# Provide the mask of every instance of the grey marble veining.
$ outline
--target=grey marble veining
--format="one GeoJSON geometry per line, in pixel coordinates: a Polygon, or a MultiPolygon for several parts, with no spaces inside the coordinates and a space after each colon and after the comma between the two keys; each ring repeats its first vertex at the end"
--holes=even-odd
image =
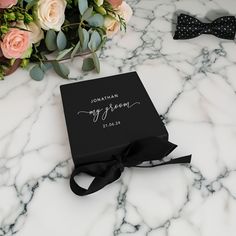
{"type": "Polygon", "coordinates": [[[60,79],[51,72],[44,81],[38,83],[30,79],[27,72],[20,70],[0,83],[0,236],[65,235],[78,236],[109,235],[120,236],[128,235],[143,236],[223,236],[234,236],[236,231],[236,110],[236,41],[221,40],[213,36],[205,35],[186,41],[173,41],[172,36],[177,12],[184,12],[209,21],[224,14],[236,15],[236,0],[128,0],[134,11],[134,15],[125,34],[118,35],[108,42],[100,53],[102,71],[99,75],[95,73],[83,74],[80,70],[81,60],[77,59],[70,65],[72,74],[80,75],[80,79],[90,79],[133,70],[137,71],[158,111],[162,116],[170,135],[170,140],[179,145],[173,156],[193,153],[192,166],[168,166],[145,170],[136,168],[126,169],[120,180],[93,195],[81,198],[73,194],[69,188],[69,177],[73,167],[59,90],[59,85],[72,82],[60,79]]]}

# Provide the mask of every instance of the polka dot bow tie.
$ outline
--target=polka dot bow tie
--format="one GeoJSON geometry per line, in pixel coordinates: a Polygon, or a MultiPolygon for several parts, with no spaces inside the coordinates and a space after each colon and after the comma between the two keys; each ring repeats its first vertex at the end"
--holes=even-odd
{"type": "Polygon", "coordinates": [[[219,38],[225,39],[234,40],[236,32],[236,18],[233,16],[227,16],[221,17],[215,20],[211,23],[203,23],[197,19],[191,16],[184,14],[180,14],[178,17],[176,31],[174,35],[174,39],[178,40],[181,39],[189,39],[194,38],[201,35],[202,34],[211,34],[219,38]]]}

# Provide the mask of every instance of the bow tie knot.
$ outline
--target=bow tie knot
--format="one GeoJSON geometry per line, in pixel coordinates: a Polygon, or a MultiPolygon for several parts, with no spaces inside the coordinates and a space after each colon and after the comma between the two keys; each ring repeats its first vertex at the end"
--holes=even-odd
{"type": "Polygon", "coordinates": [[[211,34],[217,37],[224,39],[229,39],[233,40],[235,38],[236,30],[236,18],[233,16],[227,16],[221,17],[215,20],[211,23],[204,23],[193,17],[185,14],[179,14],[178,18],[174,39],[190,39],[201,35],[202,34],[211,34]]]}
{"type": "Polygon", "coordinates": [[[205,34],[211,34],[212,30],[212,25],[209,23],[205,23],[207,24],[203,24],[203,28],[202,33],[205,34]]]}

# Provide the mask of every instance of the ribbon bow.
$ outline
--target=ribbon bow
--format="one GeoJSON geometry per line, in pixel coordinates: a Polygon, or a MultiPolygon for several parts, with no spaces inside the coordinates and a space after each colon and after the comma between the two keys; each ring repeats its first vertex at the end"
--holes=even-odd
{"type": "Polygon", "coordinates": [[[180,14],[178,17],[176,31],[174,37],[174,39],[190,39],[201,35],[202,34],[211,34],[219,38],[226,39],[234,40],[236,32],[236,18],[233,16],[224,16],[219,18],[215,20],[211,23],[203,23],[197,19],[191,16],[184,14],[180,14]]]}
{"type": "Polygon", "coordinates": [[[90,194],[95,192],[99,190],[118,179],[121,175],[125,167],[139,167],[146,168],[163,165],[169,164],[186,163],[190,163],[191,159],[191,155],[182,157],[165,162],[156,165],[142,166],[137,166],[142,163],[148,161],[161,160],[175,149],[177,145],[157,137],[150,137],[148,138],[142,139],[129,144],[127,148],[119,155],[114,155],[112,160],[79,165],[75,168],[71,176],[70,183],[71,190],[76,194],[81,196],[90,194]],[[81,173],[85,173],[89,175],[94,177],[93,181],[87,189],[81,187],[75,182],[74,177],[81,173]]]}

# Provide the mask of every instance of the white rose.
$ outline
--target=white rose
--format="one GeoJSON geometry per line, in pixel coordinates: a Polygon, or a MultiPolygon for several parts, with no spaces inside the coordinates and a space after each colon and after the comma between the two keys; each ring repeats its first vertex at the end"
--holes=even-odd
{"type": "MultiPolygon", "coordinates": [[[[104,25],[106,28],[106,33],[108,37],[112,37],[113,36],[118,32],[120,28],[120,24],[118,20],[113,17],[109,16],[106,16],[104,21],[104,25]]],[[[117,14],[119,14],[124,19],[126,23],[128,23],[133,13],[132,9],[131,8],[127,3],[123,1],[121,5],[117,8],[117,14]]]]}
{"type": "Polygon", "coordinates": [[[30,23],[26,25],[23,21],[19,21],[14,25],[13,23],[13,26],[15,26],[21,29],[25,29],[29,31],[30,31],[30,43],[33,44],[37,43],[44,38],[44,34],[41,28],[36,23],[32,22],[30,22],[30,23]]]}
{"type": "Polygon", "coordinates": [[[63,25],[65,18],[65,10],[67,3],[65,0],[39,0],[37,4],[36,11],[36,17],[37,15],[39,25],[43,28],[41,29],[47,30],[52,29],[56,31],[60,31],[62,25],[63,25]]]}
{"type": "Polygon", "coordinates": [[[35,44],[36,43],[37,43],[44,38],[44,34],[42,30],[36,23],[32,22],[28,24],[27,27],[30,32],[30,39],[31,43],[35,44]]]}
{"type": "Polygon", "coordinates": [[[109,38],[113,36],[118,32],[120,28],[120,24],[117,19],[114,19],[116,18],[110,16],[106,16],[104,20],[104,25],[106,29],[106,34],[108,38],[109,36],[109,38]]]}

